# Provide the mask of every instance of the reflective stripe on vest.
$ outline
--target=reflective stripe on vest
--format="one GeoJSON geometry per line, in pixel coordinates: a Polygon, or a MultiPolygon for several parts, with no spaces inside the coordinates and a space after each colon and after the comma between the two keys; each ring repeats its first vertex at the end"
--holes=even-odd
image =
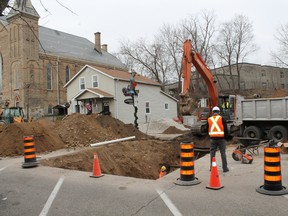
{"type": "Polygon", "coordinates": [[[213,116],[208,119],[209,127],[209,136],[212,137],[224,137],[224,127],[222,122],[222,118],[219,114],[218,116],[213,116]]]}

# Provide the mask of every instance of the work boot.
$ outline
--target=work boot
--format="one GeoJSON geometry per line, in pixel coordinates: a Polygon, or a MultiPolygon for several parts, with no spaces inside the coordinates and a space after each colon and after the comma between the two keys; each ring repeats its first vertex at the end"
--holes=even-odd
{"type": "Polygon", "coordinates": [[[223,169],[223,171],[224,173],[229,172],[229,169],[227,168],[225,169],[223,169]]]}

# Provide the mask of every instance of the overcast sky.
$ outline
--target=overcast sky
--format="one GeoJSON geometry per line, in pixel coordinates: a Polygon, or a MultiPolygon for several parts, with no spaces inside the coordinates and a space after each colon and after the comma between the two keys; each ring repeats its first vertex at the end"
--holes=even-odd
{"type": "Polygon", "coordinates": [[[40,16],[39,24],[43,26],[86,38],[94,42],[94,32],[101,32],[101,44],[108,44],[108,51],[113,53],[119,50],[120,41],[124,39],[128,39],[133,42],[142,37],[152,39],[154,35],[158,33],[163,24],[176,24],[192,15],[199,13],[204,10],[214,11],[216,15],[216,19],[217,23],[231,20],[237,14],[241,14],[247,16],[253,25],[256,42],[260,49],[254,56],[249,59],[249,62],[254,63],[270,65],[272,64],[269,54],[271,50],[276,49],[277,44],[275,38],[277,28],[288,23],[288,17],[287,13],[288,7],[288,0],[244,0],[240,1],[226,0],[200,0],[196,1],[190,0],[147,0],[143,1],[137,0],[30,0],[40,16]],[[46,12],[43,6],[48,10],[46,12]]]}

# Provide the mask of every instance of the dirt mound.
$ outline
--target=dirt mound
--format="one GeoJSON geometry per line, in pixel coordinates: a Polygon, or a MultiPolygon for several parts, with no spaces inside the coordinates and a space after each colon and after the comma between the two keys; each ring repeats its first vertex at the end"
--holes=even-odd
{"type": "Polygon", "coordinates": [[[174,126],[171,126],[167,128],[163,133],[164,134],[183,134],[187,133],[187,131],[183,131],[179,129],[174,126]]]}
{"type": "Polygon", "coordinates": [[[67,169],[74,169],[92,172],[93,160],[93,155],[95,151],[97,152],[103,173],[141,178],[154,179],[158,178],[159,170],[163,164],[179,164],[179,145],[178,141],[162,141],[146,135],[138,130],[131,124],[126,124],[116,119],[108,116],[92,114],[94,115],[71,114],[61,121],[53,122],[46,120],[40,120],[29,123],[11,124],[0,126],[0,138],[1,142],[0,149],[0,157],[23,155],[23,136],[33,136],[36,149],[36,154],[49,152],[67,148],[67,150],[73,148],[78,149],[71,154],[41,160],[41,165],[54,166],[67,169]],[[90,147],[90,144],[127,137],[136,136],[134,140],[119,143],[115,143],[103,146],[95,147],[90,147]]]}
{"type": "Polygon", "coordinates": [[[60,149],[70,147],[83,147],[88,146],[93,143],[121,138],[129,136],[136,136],[136,139],[146,139],[150,137],[139,131],[131,124],[126,124],[116,119],[109,116],[97,115],[89,115],[73,114],[66,117],[63,121],[53,122],[46,120],[39,120],[31,123],[11,124],[0,126],[0,138],[1,142],[0,149],[0,156],[15,156],[23,154],[23,136],[34,136],[35,146],[38,153],[54,151],[60,149]]]}
{"type": "Polygon", "coordinates": [[[37,152],[47,152],[54,151],[59,149],[64,148],[64,143],[58,134],[54,132],[55,124],[52,122],[45,120],[41,120],[29,123],[13,124],[9,124],[0,126],[0,138],[1,142],[0,149],[0,156],[15,156],[23,154],[23,136],[34,136],[35,145],[37,152]]]}
{"type": "Polygon", "coordinates": [[[60,138],[65,142],[67,147],[84,147],[94,143],[101,142],[109,140],[117,139],[130,136],[136,136],[137,139],[145,139],[149,138],[148,136],[138,130],[131,124],[125,124],[121,121],[106,115],[99,115],[95,114],[89,115],[83,115],[76,113],[66,117],[63,121],[61,121],[55,129],[55,131],[58,131],[60,138]]]}

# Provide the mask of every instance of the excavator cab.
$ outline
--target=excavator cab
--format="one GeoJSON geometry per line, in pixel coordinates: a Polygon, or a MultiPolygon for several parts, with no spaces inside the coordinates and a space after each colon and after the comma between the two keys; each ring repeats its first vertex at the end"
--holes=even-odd
{"type": "Polygon", "coordinates": [[[218,102],[219,102],[220,114],[228,121],[234,120],[235,114],[235,95],[230,95],[226,96],[219,96],[219,98],[218,102]]]}

